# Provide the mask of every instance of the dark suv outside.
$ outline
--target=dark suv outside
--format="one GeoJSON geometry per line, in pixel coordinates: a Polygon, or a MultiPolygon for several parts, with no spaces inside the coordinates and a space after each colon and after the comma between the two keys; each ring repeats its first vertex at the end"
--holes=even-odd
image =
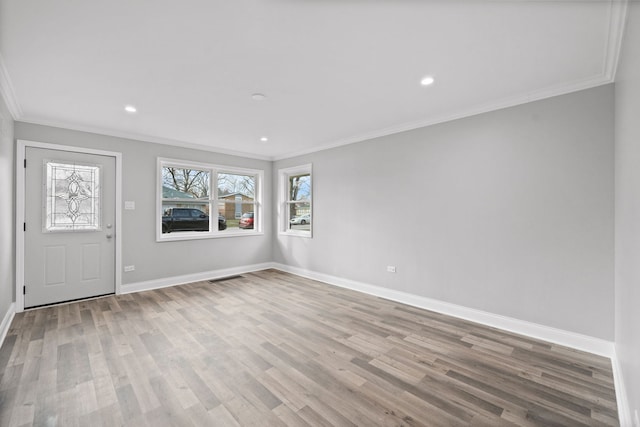
{"type": "MultiPolygon", "coordinates": [[[[171,208],[166,211],[162,218],[162,233],[169,233],[173,231],[209,231],[209,216],[199,209],[187,208],[171,208]]],[[[218,215],[218,230],[225,230],[227,227],[225,216],[218,215]]]]}

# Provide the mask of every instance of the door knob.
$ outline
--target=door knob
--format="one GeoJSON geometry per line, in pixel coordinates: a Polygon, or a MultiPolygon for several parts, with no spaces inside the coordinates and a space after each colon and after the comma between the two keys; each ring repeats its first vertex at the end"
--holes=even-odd
{"type": "Polygon", "coordinates": [[[112,234],[107,234],[106,237],[108,239],[112,238],[112,234]]]}

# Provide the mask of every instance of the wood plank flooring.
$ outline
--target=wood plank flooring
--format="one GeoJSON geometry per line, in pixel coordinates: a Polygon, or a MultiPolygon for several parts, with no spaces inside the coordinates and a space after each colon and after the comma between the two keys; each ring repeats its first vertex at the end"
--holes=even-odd
{"type": "Polygon", "coordinates": [[[267,270],[216,283],[203,282],[40,309],[17,314],[0,353],[0,426],[193,426],[618,426],[610,360],[603,358],[276,271],[267,270]]]}

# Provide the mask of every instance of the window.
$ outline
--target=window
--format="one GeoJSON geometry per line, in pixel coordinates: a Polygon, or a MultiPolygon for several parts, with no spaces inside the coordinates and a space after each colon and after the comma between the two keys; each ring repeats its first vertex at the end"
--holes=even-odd
{"type": "Polygon", "coordinates": [[[46,190],[43,232],[68,231],[91,231],[100,230],[100,167],[94,165],[66,164],[50,161],[45,161],[45,184],[46,190]]]}
{"type": "Polygon", "coordinates": [[[158,211],[156,225],[158,241],[191,239],[259,234],[262,230],[261,215],[261,188],[263,177],[263,170],[244,169],[166,159],[158,159],[158,211]]]}
{"type": "Polygon", "coordinates": [[[312,237],[312,183],[311,164],[290,168],[279,170],[280,192],[279,215],[280,225],[280,232],[284,234],[312,237]]]}

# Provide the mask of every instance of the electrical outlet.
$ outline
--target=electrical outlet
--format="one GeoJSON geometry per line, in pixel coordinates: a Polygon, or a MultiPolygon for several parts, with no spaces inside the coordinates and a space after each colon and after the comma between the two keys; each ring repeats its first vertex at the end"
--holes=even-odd
{"type": "Polygon", "coordinates": [[[125,272],[130,272],[135,271],[135,265],[128,265],[130,266],[125,266],[124,269],[125,272]]]}
{"type": "Polygon", "coordinates": [[[394,273],[396,273],[396,267],[394,266],[387,266],[387,272],[394,273]]]}

